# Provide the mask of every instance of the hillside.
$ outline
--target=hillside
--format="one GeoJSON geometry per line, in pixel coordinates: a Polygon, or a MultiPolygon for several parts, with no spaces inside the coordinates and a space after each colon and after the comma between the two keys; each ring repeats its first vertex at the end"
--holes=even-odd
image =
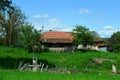
{"type": "Polygon", "coordinates": [[[25,63],[30,63],[31,65],[32,59],[33,54],[38,57],[38,63],[42,63],[46,65],[49,65],[49,69],[56,68],[62,69],[66,68],[67,70],[71,70],[75,68],[76,68],[78,72],[86,72],[86,68],[87,68],[87,72],[88,72],[92,73],[90,72],[98,73],[100,72],[111,73],[112,64],[115,64],[117,66],[117,70],[120,70],[120,54],[116,54],[107,52],[91,51],[87,51],[83,53],[84,52],[78,52],[70,53],[66,52],[62,53],[50,52],[44,53],[27,53],[24,49],[20,48],[10,48],[1,46],[0,49],[0,69],[18,69],[18,68],[20,61],[24,62],[25,63]]]}

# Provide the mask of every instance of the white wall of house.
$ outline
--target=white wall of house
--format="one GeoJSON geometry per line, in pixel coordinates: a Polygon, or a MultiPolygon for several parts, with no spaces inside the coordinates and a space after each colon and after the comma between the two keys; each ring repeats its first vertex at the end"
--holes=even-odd
{"type": "MultiPolygon", "coordinates": [[[[87,44],[86,49],[94,50],[98,50],[98,46],[88,45],[87,44]]],[[[86,48],[82,45],[78,45],[78,49],[84,49],[86,48]]]]}
{"type": "Polygon", "coordinates": [[[73,51],[74,49],[75,48],[70,46],[68,47],[50,47],[49,50],[58,51],[58,52],[61,51],[59,52],[64,51],[73,51]]]}
{"type": "Polygon", "coordinates": [[[103,51],[107,52],[107,47],[99,47],[98,49],[99,51],[103,51]]]}
{"type": "Polygon", "coordinates": [[[65,51],[65,47],[53,47],[48,49],[51,49],[49,50],[58,51],[65,51]]]}
{"type": "MultiPolygon", "coordinates": [[[[87,49],[94,50],[103,51],[107,51],[107,47],[100,47],[91,45],[87,45],[86,48],[87,49]]],[[[84,45],[78,45],[78,49],[86,49],[82,46],[84,45]]]]}

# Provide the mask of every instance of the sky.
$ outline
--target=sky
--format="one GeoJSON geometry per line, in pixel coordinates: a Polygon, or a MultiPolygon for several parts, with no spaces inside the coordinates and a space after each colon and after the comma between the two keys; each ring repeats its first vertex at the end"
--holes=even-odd
{"type": "Polygon", "coordinates": [[[76,25],[80,25],[85,26],[91,30],[93,30],[100,34],[101,37],[105,38],[109,37],[115,32],[120,31],[120,0],[13,0],[13,4],[17,5],[28,18],[28,21],[34,25],[36,29],[42,29],[42,26],[44,26],[44,31],[52,30],[55,31],[72,31],[72,30],[76,25]]]}

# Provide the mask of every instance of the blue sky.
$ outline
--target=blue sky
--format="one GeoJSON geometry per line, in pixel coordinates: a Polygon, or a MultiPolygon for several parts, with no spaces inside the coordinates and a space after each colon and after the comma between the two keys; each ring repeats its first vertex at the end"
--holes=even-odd
{"type": "Polygon", "coordinates": [[[35,25],[35,28],[40,29],[41,29],[41,26],[44,26],[44,31],[50,30],[65,31],[73,31],[71,30],[75,27],[72,27],[76,25],[81,25],[85,26],[91,30],[93,30],[99,33],[101,37],[110,37],[114,32],[119,31],[120,31],[120,0],[28,0],[13,0],[13,3],[20,7],[22,9],[23,13],[25,13],[28,18],[28,21],[34,25],[35,25]]]}

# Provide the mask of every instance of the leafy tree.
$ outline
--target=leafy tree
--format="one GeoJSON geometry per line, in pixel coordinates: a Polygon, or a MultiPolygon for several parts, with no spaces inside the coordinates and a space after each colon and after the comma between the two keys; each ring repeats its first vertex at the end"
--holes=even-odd
{"type": "Polygon", "coordinates": [[[7,15],[9,11],[9,9],[13,9],[12,5],[12,1],[10,0],[0,0],[0,44],[4,44],[5,40],[4,42],[5,37],[4,39],[5,32],[4,34],[5,30],[3,27],[3,26],[5,22],[5,18],[7,17],[6,13],[7,15]]]}
{"type": "Polygon", "coordinates": [[[18,37],[18,32],[19,34],[18,27],[25,23],[26,17],[22,12],[23,11],[19,10],[21,9],[15,6],[14,7],[13,5],[14,9],[10,9],[12,8],[8,9],[8,13],[4,14],[1,14],[1,20],[0,21],[2,32],[0,32],[0,33],[4,33],[5,39],[5,41],[6,45],[11,46],[12,44],[13,46],[15,42],[18,37]]]}
{"type": "Polygon", "coordinates": [[[95,38],[100,38],[100,35],[95,31],[90,31],[91,35],[95,38]]]}
{"type": "Polygon", "coordinates": [[[11,9],[15,9],[12,7],[12,0],[0,0],[0,13],[2,13],[2,11],[10,12],[8,11],[11,7],[11,9]]]}
{"type": "Polygon", "coordinates": [[[23,45],[27,50],[28,52],[39,51],[41,50],[38,50],[38,47],[40,49],[42,47],[41,34],[41,30],[37,31],[39,30],[33,28],[35,27],[30,24],[26,24],[20,27],[21,32],[20,33],[21,38],[20,39],[23,45]],[[37,49],[37,50],[35,49],[36,47],[37,49]]]}
{"type": "Polygon", "coordinates": [[[113,34],[109,40],[109,46],[112,47],[113,51],[116,52],[120,52],[120,31],[114,33],[113,34]]]}
{"type": "Polygon", "coordinates": [[[12,1],[10,0],[0,0],[0,24],[3,24],[4,21],[3,20],[8,17],[9,16],[7,16],[11,9],[12,11],[14,9],[12,5],[12,1]]]}
{"type": "Polygon", "coordinates": [[[84,26],[78,25],[76,27],[75,25],[73,31],[74,35],[74,39],[75,37],[74,41],[76,45],[83,44],[84,47],[87,47],[85,46],[93,44],[93,35],[92,35],[90,30],[84,26]]]}
{"type": "Polygon", "coordinates": [[[120,31],[114,33],[113,34],[110,39],[110,43],[115,44],[120,44],[120,31]]]}

